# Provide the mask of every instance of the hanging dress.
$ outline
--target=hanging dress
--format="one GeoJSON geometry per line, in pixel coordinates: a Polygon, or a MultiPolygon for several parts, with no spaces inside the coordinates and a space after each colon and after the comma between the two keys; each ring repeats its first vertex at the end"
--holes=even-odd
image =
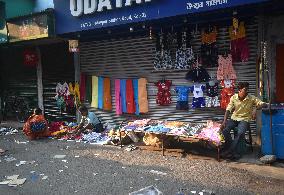
{"type": "Polygon", "coordinates": [[[202,41],[201,50],[201,57],[202,63],[204,67],[217,67],[218,63],[218,48],[216,43],[217,39],[217,28],[215,27],[212,28],[214,29],[208,29],[208,32],[203,31],[201,35],[201,43],[202,41]]]}
{"type": "Polygon", "coordinates": [[[117,115],[121,115],[122,113],[122,108],[121,101],[123,100],[121,100],[120,85],[120,81],[119,79],[115,79],[115,97],[116,109],[116,113],[117,115]]]}
{"type": "Polygon", "coordinates": [[[98,108],[98,77],[96,76],[92,76],[92,98],[91,107],[98,108]]]}
{"type": "Polygon", "coordinates": [[[103,106],[104,110],[111,111],[112,109],[112,105],[111,90],[111,85],[110,78],[104,78],[104,97],[103,106]]]}
{"type": "Polygon", "coordinates": [[[218,82],[211,81],[207,83],[206,84],[206,90],[207,94],[206,101],[206,107],[218,107],[220,106],[220,102],[218,98],[218,82]]]}
{"type": "Polygon", "coordinates": [[[195,85],[191,87],[191,91],[193,94],[192,107],[193,109],[205,107],[205,100],[204,96],[205,86],[203,85],[195,85]]]}
{"type": "Polygon", "coordinates": [[[233,80],[222,80],[221,83],[221,85],[223,89],[221,91],[221,107],[222,109],[226,109],[228,104],[229,104],[230,100],[230,99],[234,94],[235,93],[234,89],[235,85],[235,81],[233,80]]]}
{"type": "Polygon", "coordinates": [[[170,88],[172,84],[173,83],[169,80],[163,80],[161,81],[157,81],[159,82],[155,83],[156,87],[157,85],[158,91],[156,99],[156,103],[159,105],[163,106],[170,105],[172,102],[170,90],[170,88]]]}
{"type": "Polygon", "coordinates": [[[230,54],[226,57],[219,55],[218,61],[219,67],[218,65],[217,76],[217,80],[223,80],[227,79],[234,80],[237,78],[236,73],[232,65],[232,55],[230,54]]]}
{"type": "Polygon", "coordinates": [[[127,113],[132,114],[136,113],[135,112],[135,109],[134,94],[133,84],[131,79],[127,79],[126,82],[126,99],[127,109],[127,113]]]}

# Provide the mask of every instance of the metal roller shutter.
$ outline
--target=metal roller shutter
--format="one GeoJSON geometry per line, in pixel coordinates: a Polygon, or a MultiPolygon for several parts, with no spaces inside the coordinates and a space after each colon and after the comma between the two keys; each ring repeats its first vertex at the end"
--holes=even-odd
{"type": "MultiPolygon", "coordinates": [[[[112,40],[107,40],[84,42],[80,42],[80,56],[81,72],[91,75],[110,77],[112,80],[112,100],[113,108],[112,112],[107,112],[96,109],[96,112],[104,122],[118,122],[134,116],[127,115],[117,116],[115,113],[114,79],[133,78],[139,78],[143,77],[147,78],[148,82],[149,113],[145,115],[140,116],[141,118],[148,117],[153,119],[170,120],[177,120],[194,122],[198,122],[209,119],[223,119],[224,110],[216,108],[205,108],[186,111],[178,111],[175,109],[177,96],[173,90],[176,85],[191,85],[193,84],[184,79],[187,70],[180,71],[174,70],[154,71],[153,62],[155,51],[155,40],[145,36],[132,38],[128,37],[112,40]],[[173,81],[172,91],[171,89],[173,102],[170,106],[158,106],[155,101],[157,90],[153,83],[164,77],[173,81]]],[[[258,34],[257,18],[245,19],[247,37],[249,42],[250,54],[249,61],[244,63],[235,63],[234,67],[237,73],[238,81],[246,81],[250,83],[250,94],[256,94],[256,65],[258,34]]],[[[228,32],[228,25],[218,25],[218,35],[217,42],[219,50],[229,49],[230,45],[230,40],[228,32]]],[[[201,38],[200,33],[193,39],[192,43],[195,53],[198,53],[201,45],[201,38]]],[[[216,75],[217,68],[206,68],[209,74],[216,75]]],[[[253,133],[255,133],[255,125],[252,124],[253,133]]],[[[225,21],[224,23],[230,24],[231,21],[225,21]]],[[[188,102],[191,103],[192,93],[188,102]]]]}

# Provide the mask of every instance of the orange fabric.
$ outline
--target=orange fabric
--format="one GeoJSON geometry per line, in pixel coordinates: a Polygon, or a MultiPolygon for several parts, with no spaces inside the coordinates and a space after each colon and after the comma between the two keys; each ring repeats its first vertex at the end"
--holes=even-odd
{"type": "Polygon", "coordinates": [[[103,83],[104,90],[103,95],[104,93],[104,99],[103,106],[104,110],[112,110],[112,106],[111,91],[111,87],[110,78],[104,78],[104,85],[103,83]]]}
{"type": "Polygon", "coordinates": [[[147,80],[144,78],[140,78],[138,81],[138,95],[139,111],[141,113],[147,113],[149,110],[148,105],[148,101],[147,96],[148,98],[147,89],[147,80]]]}
{"type": "Polygon", "coordinates": [[[284,92],[283,88],[284,78],[284,44],[280,44],[282,45],[277,45],[276,50],[276,101],[280,103],[283,103],[284,101],[284,92]]]}
{"type": "Polygon", "coordinates": [[[221,99],[220,106],[222,109],[226,109],[228,104],[229,104],[230,100],[230,98],[235,94],[234,85],[235,87],[235,82],[234,80],[230,80],[232,81],[231,86],[225,86],[224,80],[221,81],[221,85],[223,88],[221,91],[221,99]]]}
{"type": "Polygon", "coordinates": [[[31,140],[38,138],[51,136],[51,134],[48,130],[47,125],[48,127],[48,124],[46,120],[43,115],[31,115],[26,122],[23,127],[23,131],[26,136],[31,140]],[[31,124],[39,121],[43,121],[45,123],[46,127],[43,131],[39,132],[32,132],[31,129],[31,124]]]}
{"type": "Polygon", "coordinates": [[[229,27],[229,31],[230,39],[233,40],[234,40],[246,37],[246,32],[244,22],[240,22],[238,29],[234,30],[234,27],[232,26],[229,27]]]}
{"type": "Polygon", "coordinates": [[[210,44],[216,42],[217,38],[217,29],[215,26],[213,30],[214,31],[207,33],[203,31],[201,37],[203,45],[204,43],[206,44],[210,44]]]}

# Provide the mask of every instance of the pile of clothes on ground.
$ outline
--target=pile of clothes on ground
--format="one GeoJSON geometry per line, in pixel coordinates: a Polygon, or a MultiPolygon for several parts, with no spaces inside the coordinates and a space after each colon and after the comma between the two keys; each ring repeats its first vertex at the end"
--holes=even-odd
{"type": "Polygon", "coordinates": [[[18,130],[16,128],[8,127],[0,127],[0,136],[3,135],[12,135],[18,133],[18,130]]]}

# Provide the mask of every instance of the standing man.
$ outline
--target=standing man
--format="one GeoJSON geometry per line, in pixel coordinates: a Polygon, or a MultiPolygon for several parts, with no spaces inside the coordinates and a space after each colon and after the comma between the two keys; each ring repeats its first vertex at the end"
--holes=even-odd
{"type": "Polygon", "coordinates": [[[237,158],[236,153],[236,148],[239,141],[249,127],[249,122],[255,118],[255,109],[260,109],[267,106],[267,104],[263,102],[255,96],[248,94],[249,84],[248,82],[240,82],[238,85],[238,93],[232,96],[226,110],[223,122],[221,126],[221,130],[225,138],[225,143],[224,152],[220,156],[227,158],[237,158]],[[237,135],[233,141],[231,135],[231,130],[235,128],[236,126],[238,130],[237,135]],[[230,120],[226,120],[231,112],[233,112],[230,120]]]}

